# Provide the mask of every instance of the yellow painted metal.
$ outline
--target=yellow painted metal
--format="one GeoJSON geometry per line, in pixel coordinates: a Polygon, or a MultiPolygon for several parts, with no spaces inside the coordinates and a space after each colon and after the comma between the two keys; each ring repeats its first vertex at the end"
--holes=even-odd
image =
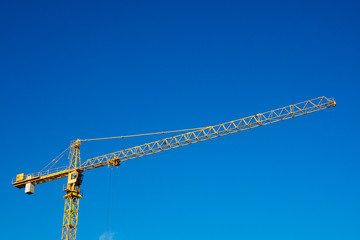
{"type": "Polygon", "coordinates": [[[70,163],[69,164],[69,168],[68,181],[67,185],[64,191],[66,192],[65,197],[64,195],[65,200],[65,204],[63,221],[62,234],[62,240],[76,240],[78,218],[79,204],[80,198],[82,197],[80,193],[80,188],[82,181],[82,175],[80,169],[79,171],[79,166],[81,166],[80,149],[80,142],[81,141],[77,140],[71,144],[69,156],[70,163]]]}
{"type": "MultiPolygon", "coordinates": [[[[66,192],[65,197],[65,204],[62,233],[62,240],[76,240],[79,205],[79,201],[82,196],[80,192],[80,188],[82,181],[82,172],[92,169],[104,166],[119,166],[121,162],[140,157],[207,140],[250,129],[262,126],[314,112],[337,106],[333,98],[320,97],[267,112],[266,112],[220,124],[201,128],[197,128],[185,133],[116,152],[89,159],[82,163],[80,157],[80,145],[82,140],[77,140],[71,143],[69,155],[69,166],[42,171],[31,174],[18,174],[16,178],[11,182],[15,187],[22,188],[28,183],[38,184],[55,180],[61,178],[68,177],[68,182],[64,190],[66,192]]],[[[111,139],[113,138],[101,138],[99,139],[87,139],[90,140],[111,139]]],[[[133,136],[148,135],[150,134],[140,134],[133,136]]],[[[173,131],[159,133],[169,133],[173,131]]],[[[120,138],[124,137],[112,137],[115,138],[120,138]]]]}
{"type": "Polygon", "coordinates": [[[16,180],[12,182],[13,186],[14,186],[18,188],[24,188],[26,184],[32,182],[30,183],[38,184],[51,181],[62,178],[67,177],[69,172],[70,172],[67,166],[65,166],[63,167],[54,169],[50,169],[53,171],[49,171],[41,172],[41,175],[36,175],[40,173],[30,174],[26,175],[27,177],[27,179],[16,181],[16,180]],[[34,177],[28,178],[28,176],[33,176],[31,175],[35,175],[34,177]],[[52,173],[47,173],[50,172],[52,173]]]}
{"type": "Polygon", "coordinates": [[[118,159],[122,162],[132,159],[176,148],[203,141],[250,129],[271,124],[277,122],[315,112],[336,106],[336,103],[333,98],[320,97],[315,99],[314,99],[262,113],[217,125],[206,127],[197,130],[174,136],[120,151],[92,158],[85,161],[81,166],[81,170],[84,171],[104,166],[112,159],[118,159]]]}
{"type": "Polygon", "coordinates": [[[61,240],[76,240],[77,230],[78,219],[79,201],[81,197],[82,196],[72,195],[71,194],[67,196],[65,194],[65,201],[64,216],[63,221],[62,236],[61,240]]]}
{"type": "Polygon", "coordinates": [[[120,161],[122,161],[118,158],[114,158],[112,159],[111,159],[107,161],[107,165],[110,167],[117,166],[117,167],[120,166],[120,161]]]}
{"type": "Polygon", "coordinates": [[[18,174],[16,177],[16,182],[21,181],[25,179],[25,173],[20,173],[22,174],[18,174]]]}

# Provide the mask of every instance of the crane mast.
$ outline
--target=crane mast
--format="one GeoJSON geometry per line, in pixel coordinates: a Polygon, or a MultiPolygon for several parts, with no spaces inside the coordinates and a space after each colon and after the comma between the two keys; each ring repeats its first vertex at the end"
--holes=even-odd
{"type": "Polygon", "coordinates": [[[62,240],[76,240],[79,206],[79,202],[82,197],[80,189],[83,178],[82,172],[104,166],[119,166],[121,162],[168,150],[211,139],[254,128],[271,124],[277,122],[333,107],[337,105],[333,98],[326,98],[325,96],[309,100],[262,113],[216,125],[201,128],[181,134],[119,151],[88,159],[82,163],[80,156],[80,146],[82,142],[97,139],[86,139],[82,140],[78,139],[72,142],[70,146],[69,159],[69,165],[58,168],[53,168],[35,173],[25,175],[24,173],[18,174],[16,178],[12,181],[13,186],[20,188],[25,188],[25,192],[29,194],[33,194],[35,185],[66,177],[68,178],[67,183],[63,189],[66,193],[64,197],[65,203],[62,232],[62,240]]]}
{"type": "Polygon", "coordinates": [[[71,143],[69,157],[69,171],[71,171],[68,176],[68,182],[64,190],[66,193],[64,197],[65,199],[65,203],[63,220],[62,235],[62,240],[75,240],[77,233],[78,214],[79,208],[79,202],[82,197],[80,193],[80,186],[82,182],[83,176],[79,168],[81,166],[80,149],[80,140],[77,140],[71,143]]]}

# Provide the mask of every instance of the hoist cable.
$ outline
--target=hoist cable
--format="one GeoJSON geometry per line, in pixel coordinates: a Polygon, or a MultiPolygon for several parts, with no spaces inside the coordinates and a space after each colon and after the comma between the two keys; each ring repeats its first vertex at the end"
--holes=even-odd
{"type": "Polygon", "coordinates": [[[134,137],[143,136],[154,135],[163,134],[179,132],[190,131],[192,131],[206,128],[207,127],[204,127],[200,128],[195,128],[179,130],[167,131],[160,132],[148,133],[142,134],[128,135],[112,137],[101,138],[87,139],[79,140],[82,141],[88,141],[103,140],[112,139],[125,138],[134,137]]]}

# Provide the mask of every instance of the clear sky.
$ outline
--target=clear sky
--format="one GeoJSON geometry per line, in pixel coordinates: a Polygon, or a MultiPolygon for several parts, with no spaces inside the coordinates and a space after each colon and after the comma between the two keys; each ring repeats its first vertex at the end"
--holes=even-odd
{"type": "MultiPolygon", "coordinates": [[[[206,126],[239,118],[321,96],[334,97],[338,107],[268,126],[129,161],[114,171],[106,167],[86,172],[83,185],[84,196],[80,204],[78,240],[100,239],[127,240],[161,239],[294,240],[360,240],[359,143],[359,77],[360,7],[357,1],[92,1],[2,1],[0,9],[0,41],[1,167],[1,239],[60,239],[64,204],[63,179],[35,186],[35,195],[28,196],[11,185],[11,179],[21,172],[30,173],[38,171],[68,146],[72,139],[104,137],[206,126]]],[[[152,141],[154,137],[134,139],[83,143],[81,150],[83,159],[152,141]]],[[[64,158],[59,166],[68,164],[64,158]]]]}

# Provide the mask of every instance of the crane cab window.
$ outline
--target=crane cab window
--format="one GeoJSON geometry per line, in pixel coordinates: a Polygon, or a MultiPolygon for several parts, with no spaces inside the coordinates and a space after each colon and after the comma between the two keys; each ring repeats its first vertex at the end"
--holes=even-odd
{"type": "Polygon", "coordinates": [[[76,183],[80,182],[81,185],[81,178],[82,174],[80,174],[77,172],[71,172],[73,173],[69,173],[68,178],[68,183],[76,183]]]}

